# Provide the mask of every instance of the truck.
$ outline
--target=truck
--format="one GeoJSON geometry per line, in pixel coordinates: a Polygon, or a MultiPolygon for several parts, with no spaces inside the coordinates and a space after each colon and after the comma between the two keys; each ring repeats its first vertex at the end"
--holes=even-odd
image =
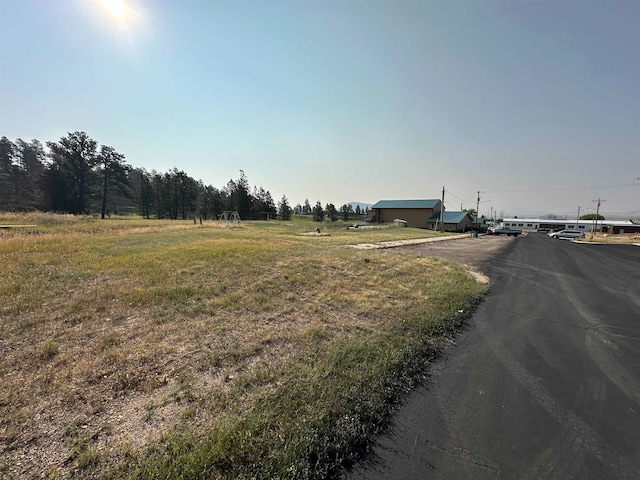
{"type": "Polygon", "coordinates": [[[489,230],[488,233],[494,235],[504,235],[517,237],[523,233],[522,230],[514,229],[511,228],[506,226],[500,226],[489,230]]]}

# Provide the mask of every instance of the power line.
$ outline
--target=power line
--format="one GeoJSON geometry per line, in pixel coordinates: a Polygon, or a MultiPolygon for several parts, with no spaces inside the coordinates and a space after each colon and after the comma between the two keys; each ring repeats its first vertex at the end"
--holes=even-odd
{"type": "Polygon", "coordinates": [[[541,192],[561,191],[572,190],[594,189],[617,188],[636,187],[640,186],[640,183],[632,183],[630,184],[602,185],[583,186],[565,187],[542,188],[530,189],[506,190],[491,190],[485,192],[487,193],[518,193],[541,192]]]}
{"type": "Polygon", "coordinates": [[[469,200],[463,199],[459,197],[454,194],[449,190],[447,190],[447,193],[457,199],[463,202],[468,203],[472,203],[469,200]]]}

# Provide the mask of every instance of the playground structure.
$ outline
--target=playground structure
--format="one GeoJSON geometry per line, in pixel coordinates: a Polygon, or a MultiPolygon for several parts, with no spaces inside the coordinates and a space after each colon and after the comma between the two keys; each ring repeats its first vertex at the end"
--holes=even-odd
{"type": "Polygon", "coordinates": [[[241,219],[238,212],[236,211],[225,211],[219,216],[218,220],[223,221],[225,221],[229,223],[237,224],[241,222],[241,219]]]}

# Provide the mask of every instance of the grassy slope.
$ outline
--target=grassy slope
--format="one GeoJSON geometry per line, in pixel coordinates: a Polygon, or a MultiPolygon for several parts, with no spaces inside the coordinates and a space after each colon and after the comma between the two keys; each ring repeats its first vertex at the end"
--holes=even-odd
{"type": "Polygon", "coordinates": [[[225,224],[128,220],[99,220],[44,216],[39,218],[1,219],[0,223],[38,223],[38,228],[1,232],[0,254],[3,270],[0,279],[0,362],[0,471],[16,479],[45,474],[52,478],[324,478],[365,444],[382,424],[400,393],[410,387],[449,331],[484,292],[461,268],[434,260],[408,258],[390,251],[361,251],[345,247],[349,244],[421,237],[432,233],[414,229],[350,230],[328,227],[329,236],[299,236],[317,226],[306,221],[245,223],[234,229],[225,224]]]}

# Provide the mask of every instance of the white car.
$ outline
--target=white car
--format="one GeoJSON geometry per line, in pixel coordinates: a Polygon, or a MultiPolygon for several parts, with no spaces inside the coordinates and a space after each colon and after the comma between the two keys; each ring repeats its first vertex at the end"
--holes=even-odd
{"type": "Polygon", "coordinates": [[[547,235],[552,238],[568,239],[579,238],[584,238],[586,234],[582,231],[576,230],[560,230],[562,231],[552,232],[547,235]]]}

